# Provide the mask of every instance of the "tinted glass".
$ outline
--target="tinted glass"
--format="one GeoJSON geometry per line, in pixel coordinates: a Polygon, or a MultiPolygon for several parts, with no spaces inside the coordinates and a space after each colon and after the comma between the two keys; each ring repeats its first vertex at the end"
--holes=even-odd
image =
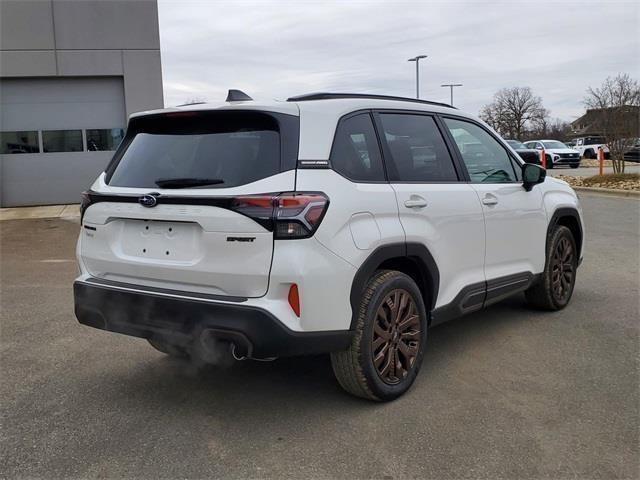
{"type": "Polygon", "coordinates": [[[506,150],[501,144],[482,128],[472,123],[464,121],[451,119],[445,119],[445,123],[450,130],[459,149],[470,176],[471,181],[478,183],[507,183],[517,181],[511,159],[506,150]]]}
{"type": "Polygon", "coordinates": [[[35,153],[39,153],[38,132],[36,131],[16,131],[12,132],[0,132],[0,154],[14,154],[35,153]]]}
{"type": "Polygon", "coordinates": [[[392,158],[388,165],[390,180],[416,182],[458,181],[450,154],[433,118],[429,116],[406,114],[381,114],[381,119],[385,136],[392,158]]]}
{"type": "Polygon", "coordinates": [[[330,157],[332,168],[351,180],[356,181],[384,181],[384,174],[379,147],[370,114],[360,114],[341,121],[337,129],[335,138],[330,157]]]}
{"type": "Polygon", "coordinates": [[[65,152],[79,152],[83,151],[82,130],[51,130],[51,131],[42,131],[43,147],[44,153],[65,152]]]}
{"type": "Polygon", "coordinates": [[[128,136],[126,148],[113,166],[109,167],[108,183],[112,186],[157,188],[159,180],[190,179],[208,179],[215,180],[205,188],[223,188],[247,184],[280,173],[280,136],[277,121],[268,115],[260,113],[235,112],[205,116],[163,116],[142,121],[128,136]]]}
{"type": "Polygon", "coordinates": [[[87,145],[87,151],[108,151],[115,150],[124,137],[124,130],[120,128],[116,128],[112,129],[86,129],[87,145]]]}

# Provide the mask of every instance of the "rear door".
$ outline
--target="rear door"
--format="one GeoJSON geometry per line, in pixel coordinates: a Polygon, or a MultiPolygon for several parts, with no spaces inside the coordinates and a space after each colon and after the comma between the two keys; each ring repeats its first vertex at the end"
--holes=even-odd
{"type": "Polygon", "coordinates": [[[509,276],[519,279],[525,284],[530,274],[539,273],[544,269],[547,219],[540,188],[534,188],[528,192],[523,188],[519,164],[509,154],[506,148],[484,128],[478,124],[458,118],[444,118],[444,122],[448,128],[456,144],[471,181],[471,187],[477,191],[483,208],[486,225],[486,245],[485,272],[490,290],[492,281],[509,276]]]}
{"type": "Polygon", "coordinates": [[[294,190],[298,140],[298,116],[251,111],[220,111],[181,112],[143,117],[131,121],[125,140],[107,169],[94,186],[84,214],[79,256],[89,274],[103,280],[236,297],[256,297],[266,294],[273,250],[272,195],[294,190]]]}
{"type": "Polygon", "coordinates": [[[461,303],[467,311],[480,308],[484,297],[484,279],[485,228],[481,206],[475,190],[459,178],[453,158],[446,145],[437,122],[433,116],[419,113],[380,112],[376,115],[378,128],[381,134],[389,180],[396,194],[400,218],[408,242],[426,245],[439,268],[440,280],[438,297],[435,303],[436,308],[451,303],[467,287],[474,286],[478,288],[475,297],[461,303]]]}

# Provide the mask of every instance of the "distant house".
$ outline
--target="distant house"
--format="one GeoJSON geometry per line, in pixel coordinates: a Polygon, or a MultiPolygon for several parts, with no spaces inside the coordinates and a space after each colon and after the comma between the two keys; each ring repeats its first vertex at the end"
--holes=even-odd
{"type": "Polygon", "coordinates": [[[630,137],[636,137],[640,135],[640,106],[625,106],[600,109],[588,109],[585,114],[571,123],[571,127],[572,131],[570,135],[572,138],[587,136],[606,136],[606,125],[614,123],[618,125],[624,125],[624,130],[628,130],[630,137]]]}

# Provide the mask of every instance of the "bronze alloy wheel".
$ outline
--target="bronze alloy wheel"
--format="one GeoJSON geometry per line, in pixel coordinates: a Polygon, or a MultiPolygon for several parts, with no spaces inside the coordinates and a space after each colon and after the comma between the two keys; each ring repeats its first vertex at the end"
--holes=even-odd
{"type": "Polygon", "coordinates": [[[568,238],[562,237],[559,241],[553,253],[551,264],[551,276],[552,292],[556,301],[563,302],[571,294],[575,271],[574,263],[574,250],[568,238]]]}
{"type": "Polygon", "coordinates": [[[403,289],[396,289],[387,294],[377,311],[374,321],[372,348],[372,356],[375,369],[380,377],[386,384],[393,385],[397,384],[406,377],[413,367],[420,349],[421,333],[421,324],[416,305],[410,293],[403,289]]]}

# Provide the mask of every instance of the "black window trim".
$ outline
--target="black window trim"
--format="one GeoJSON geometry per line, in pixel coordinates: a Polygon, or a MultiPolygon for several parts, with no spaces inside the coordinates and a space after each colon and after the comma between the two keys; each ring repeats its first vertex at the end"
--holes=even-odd
{"type": "Polygon", "coordinates": [[[336,173],[350,182],[358,184],[387,184],[389,183],[386,165],[382,149],[380,136],[376,127],[375,120],[372,109],[360,109],[347,113],[339,118],[334,129],[334,133],[329,154],[328,164],[328,168],[336,173]],[[342,123],[354,117],[363,114],[367,114],[369,117],[375,133],[380,157],[382,165],[384,178],[381,180],[357,180],[349,177],[333,167],[331,160],[331,156],[336,142],[339,129],[342,123]]]}
{"type": "Polygon", "coordinates": [[[446,129],[447,136],[449,139],[464,170],[467,179],[467,183],[474,184],[497,185],[505,185],[522,184],[522,180],[517,180],[517,173],[515,169],[514,162],[522,168],[524,162],[511,154],[510,150],[506,147],[503,139],[493,133],[483,125],[474,119],[458,115],[444,114],[437,114],[441,119],[443,125],[446,129]],[[509,182],[480,182],[472,181],[457,144],[450,131],[443,120],[448,118],[469,123],[470,123],[480,128],[496,141],[505,151],[510,161],[514,173],[515,181],[509,182]]]}
{"type": "Polygon", "coordinates": [[[419,110],[403,109],[378,109],[373,109],[373,115],[377,132],[380,139],[383,156],[383,162],[385,165],[385,170],[388,170],[387,165],[387,161],[392,159],[392,155],[385,137],[380,132],[385,133],[380,115],[385,114],[398,114],[428,116],[433,119],[446,147],[451,159],[457,179],[456,180],[438,181],[433,180],[429,181],[409,180],[387,180],[392,184],[456,184],[465,182],[466,180],[460,165],[443,130],[443,126],[439,120],[437,113],[419,110]]]}

